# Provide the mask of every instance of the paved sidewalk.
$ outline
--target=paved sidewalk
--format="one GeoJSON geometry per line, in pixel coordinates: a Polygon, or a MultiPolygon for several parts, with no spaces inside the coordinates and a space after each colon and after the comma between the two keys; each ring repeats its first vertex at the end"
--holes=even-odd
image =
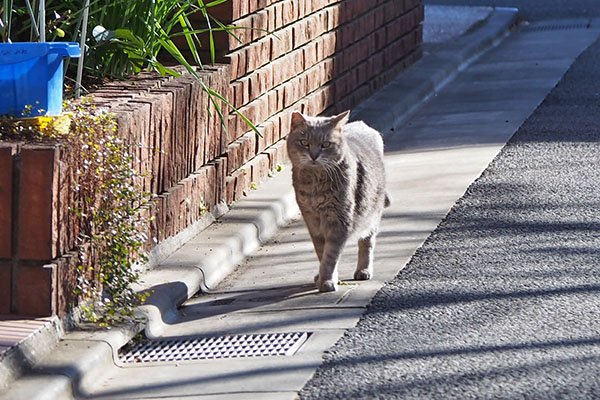
{"type": "MultiPolygon", "coordinates": [[[[84,389],[88,398],[138,398],[152,395],[164,398],[259,398],[293,399],[321,363],[323,354],[350,329],[351,333],[377,291],[406,265],[413,254],[523,122],[561,78],[578,55],[599,37],[599,29],[569,29],[549,30],[540,26],[517,31],[465,68],[410,118],[399,125],[378,126],[386,138],[386,165],[392,205],[385,213],[376,251],[375,278],[367,282],[355,282],[351,278],[356,260],[356,245],[349,244],[340,262],[340,276],[343,282],[338,292],[318,294],[311,281],[317,262],[310,240],[301,220],[296,218],[274,235],[273,240],[262,246],[209,294],[198,296],[186,302],[176,314],[150,332],[156,339],[176,339],[196,337],[225,337],[277,333],[309,333],[308,339],[293,356],[197,360],[176,359],[165,362],[128,364],[106,371],[106,376],[84,389]]],[[[352,358],[346,366],[344,357],[340,364],[334,362],[333,373],[310,386],[310,398],[358,398],[368,387],[370,368],[368,360],[352,358]],[[342,371],[351,367],[360,380],[342,371]]],[[[396,104],[411,82],[409,72],[357,109],[355,118],[365,119],[372,125],[380,124],[386,113],[381,104],[396,104]]],[[[359,336],[348,346],[353,351],[364,350],[385,359],[390,345],[384,337],[376,342],[361,341],[359,336]]],[[[181,267],[205,240],[195,240],[184,246],[185,254],[172,256],[167,262],[173,268],[181,267]]],[[[565,21],[563,26],[581,26],[580,21],[565,21]]],[[[367,328],[376,333],[379,325],[371,325],[367,328]]],[[[386,316],[394,322],[394,314],[391,310],[386,316]]],[[[289,177],[284,175],[289,189],[289,177]]]]}
{"type": "MultiPolygon", "coordinates": [[[[473,152],[463,149],[471,144],[468,134],[455,143],[453,138],[430,139],[417,133],[406,143],[397,132],[399,126],[418,110],[416,106],[442,88],[465,63],[502,39],[516,14],[515,10],[500,9],[481,14],[488,18],[476,30],[459,37],[446,47],[427,56],[384,90],[355,110],[352,118],[365,120],[386,134],[390,152],[386,160],[394,202],[386,215],[377,255],[376,279],[368,282],[347,282],[338,293],[316,294],[312,282],[316,259],[293,200],[288,168],[239,203],[224,217],[187,243],[158,267],[144,275],[144,284],[155,288],[155,294],[143,310],[150,319],[144,332],[150,338],[306,331],[312,334],[294,357],[247,358],[234,361],[182,362],[123,368],[115,352],[135,335],[137,327],[127,327],[106,332],[72,332],[66,335],[51,354],[37,361],[35,372],[11,384],[9,391],[0,392],[1,398],[69,398],[74,395],[96,398],[136,398],[152,396],[178,397],[211,395],[216,398],[246,398],[251,393],[260,393],[262,398],[292,398],[321,363],[321,356],[346,330],[354,325],[377,290],[403,267],[417,248],[520,124],[562,75],[579,50],[575,49],[561,62],[547,68],[548,75],[531,94],[535,99],[519,106],[514,120],[502,122],[506,115],[494,115],[501,130],[490,137],[490,142],[473,152]],[[176,307],[195,294],[200,288],[207,294],[191,299],[179,311],[176,307]],[[230,274],[240,261],[252,254],[236,271],[230,274]],[[439,152],[431,149],[448,145],[452,148],[439,152]],[[265,240],[274,235],[274,239],[263,246],[265,240]],[[286,227],[275,233],[277,225],[286,227]]],[[[349,278],[356,248],[349,245],[340,268],[343,279],[349,278]]]]}
{"type": "MultiPolygon", "coordinates": [[[[351,399],[360,398],[433,400],[442,399],[600,399],[600,275],[597,264],[600,253],[600,194],[598,190],[600,151],[599,99],[600,28],[596,19],[549,21],[520,30],[466,69],[402,129],[413,138],[388,138],[388,151],[416,160],[426,152],[434,161],[453,151],[466,157],[501,142],[502,125],[516,124],[518,107],[525,107],[530,92],[543,91],[546,83],[588,44],[563,77],[467,191],[410,260],[409,264],[378,293],[359,323],[328,351],[325,361],[301,392],[300,399],[351,399]]],[[[437,172],[449,178],[458,168],[449,164],[437,172]]]]}

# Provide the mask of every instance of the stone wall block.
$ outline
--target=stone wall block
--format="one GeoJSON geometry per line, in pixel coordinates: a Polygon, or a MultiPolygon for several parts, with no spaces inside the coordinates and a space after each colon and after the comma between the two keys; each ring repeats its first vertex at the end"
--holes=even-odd
{"type": "MultiPolygon", "coordinates": [[[[219,118],[217,122],[217,127],[220,139],[219,142],[219,149],[218,154],[221,155],[226,151],[227,146],[230,142],[230,134],[226,128],[226,122],[231,111],[229,106],[223,101],[219,99],[219,103],[223,119],[219,118]]],[[[227,95],[229,86],[230,66],[222,64],[216,67],[218,74],[215,74],[215,78],[219,82],[215,85],[218,89],[218,92],[225,96],[227,95]]]]}
{"type": "Polygon", "coordinates": [[[173,113],[174,103],[174,96],[172,92],[161,89],[154,89],[151,93],[157,95],[158,100],[155,107],[153,107],[153,116],[154,124],[158,129],[155,135],[155,149],[158,153],[158,170],[156,171],[157,187],[157,194],[169,188],[172,184],[173,180],[172,167],[170,166],[171,160],[171,142],[174,135],[173,113]]]}
{"type": "Polygon", "coordinates": [[[243,198],[247,192],[250,187],[251,179],[251,165],[246,165],[239,169],[232,175],[235,179],[235,183],[234,196],[233,200],[237,201],[243,198]]]}
{"type": "Polygon", "coordinates": [[[58,255],[61,255],[71,250],[75,245],[76,238],[78,237],[80,230],[79,221],[75,212],[72,208],[75,204],[76,200],[76,194],[73,189],[76,177],[76,167],[70,163],[72,149],[64,147],[60,148],[60,155],[58,163],[58,207],[57,212],[59,233],[57,247],[58,245],[58,255]]]}
{"type": "Polygon", "coordinates": [[[34,263],[23,261],[19,263],[17,279],[17,288],[16,299],[18,307],[17,313],[21,315],[36,317],[52,316],[55,305],[53,294],[53,289],[56,283],[54,273],[54,268],[48,267],[34,263]]]}
{"type": "Polygon", "coordinates": [[[53,297],[53,313],[63,317],[71,304],[76,304],[77,300],[76,296],[73,292],[77,285],[77,266],[79,262],[77,254],[71,252],[50,263],[54,276],[52,280],[54,286],[53,297]]]}
{"type": "Polygon", "coordinates": [[[227,173],[227,157],[220,157],[214,160],[215,166],[215,200],[215,204],[225,201],[225,188],[227,173]]]}
{"type": "Polygon", "coordinates": [[[175,184],[186,177],[191,171],[186,171],[187,160],[190,156],[188,149],[188,145],[190,141],[188,128],[190,108],[189,105],[191,95],[192,77],[187,76],[171,83],[163,85],[163,89],[172,91],[174,98],[173,117],[173,128],[172,132],[171,145],[169,149],[170,155],[170,171],[172,177],[171,184],[175,184]]]}
{"type": "Polygon", "coordinates": [[[24,145],[21,151],[21,158],[19,194],[19,202],[18,255],[20,259],[39,260],[50,260],[58,256],[57,252],[58,230],[58,197],[59,187],[58,147],[51,145],[24,145]]]}
{"type": "MultiPolygon", "coordinates": [[[[153,153],[152,155],[149,150],[151,117],[151,109],[150,104],[129,102],[115,104],[111,111],[114,113],[117,121],[117,133],[119,137],[124,138],[129,147],[128,151],[133,155],[132,167],[137,171],[143,172],[151,170],[153,153]]],[[[147,191],[151,190],[152,184],[151,176],[142,174],[133,182],[143,190],[147,191]]]]}
{"type": "Polygon", "coordinates": [[[208,209],[212,211],[214,209],[214,205],[217,203],[216,196],[216,189],[215,191],[217,176],[217,170],[215,164],[211,162],[203,167],[205,179],[204,193],[203,195],[205,204],[208,209]]]}
{"type": "Polygon", "coordinates": [[[11,311],[12,277],[11,270],[11,261],[6,259],[0,259],[0,314],[9,314],[11,311]]]}
{"type": "Polygon", "coordinates": [[[12,254],[12,224],[13,202],[13,155],[16,150],[14,145],[10,145],[0,144],[0,233],[0,258],[10,258],[12,254]]]}
{"type": "Polygon", "coordinates": [[[240,151],[240,142],[232,142],[228,147],[226,152],[227,162],[227,174],[230,174],[241,165],[240,160],[241,160],[240,151]]]}
{"type": "Polygon", "coordinates": [[[141,162],[144,168],[141,172],[146,172],[145,188],[152,193],[159,193],[163,187],[163,176],[160,172],[162,159],[164,155],[164,150],[162,147],[163,139],[163,111],[165,107],[170,107],[164,103],[169,95],[153,92],[155,93],[147,93],[143,96],[133,99],[128,102],[129,106],[134,109],[139,108],[144,110],[145,121],[142,126],[145,132],[141,135],[144,141],[138,144],[144,148],[140,150],[141,162]]]}
{"type": "Polygon", "coordinates": [[[230,174],[226,177],[225,188],[225,200],[226,204],[230,204],[233,203],[234,199],[235,191],[235,177],[231,174],[230,174]]]}
{"type": "Polygon", "coordinates": [[[269,165],[269,158],[267,154],[259,154],[249,163],[251,167],[251,182],[258,184],[262,182],[267,179],[270,170],[269,165]]]}

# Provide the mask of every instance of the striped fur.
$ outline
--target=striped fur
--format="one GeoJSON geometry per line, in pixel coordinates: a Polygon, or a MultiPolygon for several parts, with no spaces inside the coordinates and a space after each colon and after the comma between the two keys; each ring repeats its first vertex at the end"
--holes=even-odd
{"type": "Polygon", "coordinates": [[[321,292],[336,290],[338,281],[337,265],[345,243],[353,236],[358,236],[359,256],[354,278],[360,280],[370,279],[373,275],[373,250],[383,208],[389,206],[390,201],[385,188],[385,177],[383,159],[383,143],[380,133],[361,122],[347,123],[349,111],[333,117],[308,117],[296,112],[292,116],[292,130],[287,139],[287,148],[292,164],[293,184],[298,204],[308,229],[320,263],[319,272],[314,281],[321,292]]]}

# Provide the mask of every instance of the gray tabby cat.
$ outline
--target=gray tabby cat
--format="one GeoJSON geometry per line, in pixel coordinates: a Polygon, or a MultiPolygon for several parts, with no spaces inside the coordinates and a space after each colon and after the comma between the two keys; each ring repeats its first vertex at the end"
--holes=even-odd
{"type": "Polygon", "coordinates": [[[358,261],[354,276],[355,280],[369,280],[373,275],[373,253],[375,240],[383,210],[390,202],[385,187],[385,177],[383,159],[383,143],[380,133],[361,122],[348,123],[349,111],[333,117],[309,117],[296,112],[292,113],[291,132],[287,139],[287,150],[292,163],[293,184],[298,204],[308,229],[320,263],[319,272],[314,279],[320,292],[337,291],[338,279],[337,265],[345,243],[353,234],[358,236],[358,261]]]}

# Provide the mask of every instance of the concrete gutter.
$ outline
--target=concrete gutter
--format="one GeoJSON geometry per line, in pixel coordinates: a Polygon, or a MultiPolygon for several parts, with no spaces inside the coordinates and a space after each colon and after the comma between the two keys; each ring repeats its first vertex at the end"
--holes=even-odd
{"type": "MultiPolygon", "coordinates": [[[[138,316],[143,316],[147,324],[132,323],[106,330],[80,330],[62,334],[60,327],[48,330],[48,340],[25,341],[0,360],[0,398],[13,399],[35,398],[40,399],[69,399],[86,392],[91,382],[101,377],[105,365],[114,365],[119,349],[144,329],[147,336],[151,338],[159,336],[165,325],[173,320],[178,306],[199,291],[209,292],[236,267],[238,263],[255,250],[298,213],[291,185],[291,172],[289,166],[260,186],[259,190],[250,192],[248,197],[235,204],[230,211],[188,241],[154,268],[143,273],[140,290],[153,290],[152,295],[146,304],[139,308],[138,316]],[[54,341],[62,336],[56,348],[49,352],[50,341],[54,341]],[[26,371],[20,377],[5,371],[26,371]]],[[[411,115],[429,98],[453,78],[455,74],[505,37],[516,20],[517,9],[495,8],[488,17],[473,30],[453,41],[437,52],[428,54],[394,80],[355,109],[351,118],[363,120],[380,131],[389,126],[396,126],[411,115]]]]}

